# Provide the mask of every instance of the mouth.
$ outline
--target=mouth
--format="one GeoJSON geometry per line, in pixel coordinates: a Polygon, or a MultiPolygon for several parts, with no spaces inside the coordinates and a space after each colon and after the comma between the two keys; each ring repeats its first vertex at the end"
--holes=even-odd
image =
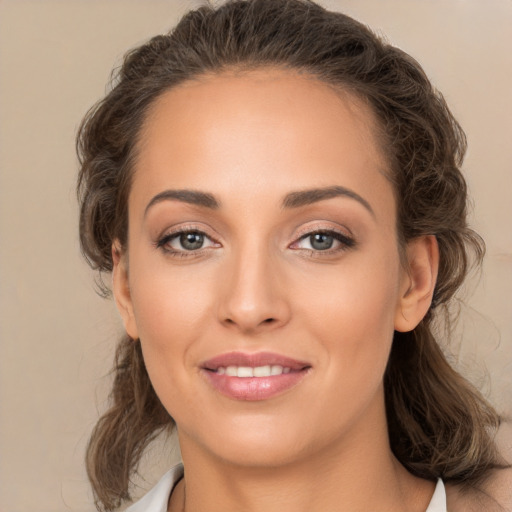
{"type": "Polygon", "coordinates": [[[211,370],[220,375],[226,375],[232,377],[248,378],[253,377],[267,377],[290,373],[291,369],[290,367],[284,367],[280,365],[267,365],[254,367],[246,366],[236,366],[235,365],[224,367],[220,366],[215,370],[211,370]]]}
{"type": "Polygon", "coordinates": [[[201,372],[212,387],[223,395],[236,400],[256,401],[270,399],[296,386],[310,372],[311,364],[284,356],[267,352],[252,354],[247,354],[239,352],[232,352],[215,357],[207,361],[201,365],[201,372]]]}

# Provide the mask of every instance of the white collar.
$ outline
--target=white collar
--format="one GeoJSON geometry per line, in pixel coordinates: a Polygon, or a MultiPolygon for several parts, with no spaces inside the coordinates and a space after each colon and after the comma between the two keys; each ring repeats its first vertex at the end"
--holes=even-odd
{"type": "Polygon", "coordinates": [[[436,487],[433,495],[429,505],[426,512],[447,512],[446,495],[445,488],[443,483],[441,479],[438,479],[436,487]]]}
{"type": "Polygon", "coordinates": [[[184,471],[183,465],[180,463],[172,468],[166,473],[162,477],[156,485],[142,498],[130,506],[125,512],[167,512],[169,498],[172,491],[177,482],[183,477],[184,471]]]}

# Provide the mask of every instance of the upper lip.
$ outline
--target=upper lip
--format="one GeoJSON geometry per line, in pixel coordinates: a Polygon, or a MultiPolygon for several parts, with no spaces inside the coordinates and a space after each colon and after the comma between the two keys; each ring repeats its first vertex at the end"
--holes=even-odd
{"type": "Polygon", "coordinates": [[[311,367],[309,363],[297,360],[290,357],[270,352],[247,353],[234,351],[216,356],[202,363],[201,367],[208,370],[216,370],[220,367],[236,366],[257,367],[269,365],[279,365],[297,371],[311,367]]]}

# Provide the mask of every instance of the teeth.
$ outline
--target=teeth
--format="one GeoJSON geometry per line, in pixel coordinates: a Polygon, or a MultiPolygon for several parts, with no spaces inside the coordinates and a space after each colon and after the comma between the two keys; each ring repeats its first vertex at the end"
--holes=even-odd
{"type": "Polygon", "coordinates": [[[271,368],[270,364],[265,366],[255,367],[254,370],[254,376],[257,377],[267,377],[271,375],[271,368]]]}
{"type": "Polygon", "coordinates": [[[228,376],[245,378],[250,377],[264,377],[273,376],[290,373],[291,369],[288,367],[284,367],[280,365],[267,365],[256,367],[234,366],[222,367],[217,368],[216,373],[220,375],[224,374],[228,376]]]}
{"type": "Polygon", "coordinates": [[[283,373],[283,367],[279,365],[273,365],[271,368],[271,375],[279,375],[283,373]]]}
{"type": "Polygon", "coordinates": [[[237,376],[240,377],[253,377],[254,375],[253,368],[249,367],[244,367],[240,366],[242,367],[238,367],[237,376]]]}
{"type": "Polygon", "coordinates": [[[237,376],[237,367],[235,366],[228,366],[225,370],[226,375],[229,376],[237,376]]]}

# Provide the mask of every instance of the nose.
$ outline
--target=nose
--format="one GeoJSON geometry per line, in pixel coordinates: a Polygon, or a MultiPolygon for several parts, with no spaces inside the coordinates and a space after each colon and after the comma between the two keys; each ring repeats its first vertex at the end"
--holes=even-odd
{"type": "Polygon", "coordinates": [[[219,320],[226,326],[247,334],[255,334],[272,330],[285,325],[290,319],[290,307],[286,292],[286,287],[283,275],[279,268],[277,258],[272,256],[264,249],[247,248],[247,250],[241,250],[226,263],[224,286],[224,294],[218,305],[219,320]]]}

